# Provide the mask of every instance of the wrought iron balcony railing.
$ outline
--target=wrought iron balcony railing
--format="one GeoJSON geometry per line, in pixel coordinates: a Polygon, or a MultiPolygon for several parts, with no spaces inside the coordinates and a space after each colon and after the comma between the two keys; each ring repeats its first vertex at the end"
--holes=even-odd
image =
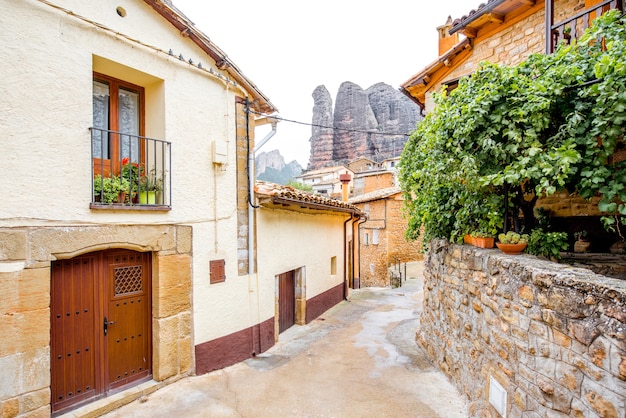
{"type": "Polygon", "coordinates": [[[626,12],[624,0],[606,0],[599,3],[584,10],[565,20],[555,24],[552,21],[554,13],[553,4],[554,0],[550,0],[546,2],[546,16],[548,20],[546,23],[546,53],[553,53],[561,42],[569,43],[573,40],[578,39],[589,26],[594,18],[601,15],[607,11],[613,9],[619,9],[622,13],[626,12]]]}
{"type": "Polygon", "coordinates": [[[120,208],[135,208],[163,210],[171,208],[171,143],[164,141],[126,133],[90,127],[91,135],[92,159],[92,193],[91,208],[109,207],[120,208]]]}

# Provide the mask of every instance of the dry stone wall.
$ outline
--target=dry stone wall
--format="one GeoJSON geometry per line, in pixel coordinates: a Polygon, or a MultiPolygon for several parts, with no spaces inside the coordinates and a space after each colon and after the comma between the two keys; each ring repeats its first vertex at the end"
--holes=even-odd
{"type": "Polygon", "coordinates": [[[471,416],[492,417],[500,416],[490,401],[491,377],[506,390],[506,417],[626,417],[626,281],[597,275],[588,270],[551,262],[527,255],[508,256],[496,249],[485,250],[463,245],[453,245],[443,241],[433,241],[425,259],[424,309],[416,339],[427,351],[432,359],[470,400],[471,416]]]}

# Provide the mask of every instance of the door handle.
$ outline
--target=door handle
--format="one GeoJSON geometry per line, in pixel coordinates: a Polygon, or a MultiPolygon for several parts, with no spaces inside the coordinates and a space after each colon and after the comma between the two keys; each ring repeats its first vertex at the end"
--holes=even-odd
{"type": "Polygon", "coordinates": [[[104,318],[103,328],[104,334],[106,337],[108,330],[108,325],[112,325],[116,322],[112,321],[108,321],[106,315],[104,318]]]}

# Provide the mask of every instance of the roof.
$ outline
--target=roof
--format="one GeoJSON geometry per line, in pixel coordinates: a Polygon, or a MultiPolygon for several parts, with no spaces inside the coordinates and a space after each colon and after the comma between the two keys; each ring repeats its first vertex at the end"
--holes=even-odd
{"type": "Polygon", "coordinates": [[[450,35],[457,32],[463,34],[466,38],[459,42],[418,73],[413,76],[400,86],[400,91],[424,109],[426,93],[434,86],[446,82],[445,76],[471,56],[474,42],[480,31],[487,32],[497,31],[501,25],[511,23],[522,18],[524,13],[541,3],[536,0],[488,0],[487,3],[482,3],[475,9],[471,10],[468,14],[454,20],[449,31],[450,35]]]}
{"type": "Polygon", "coordinates": [[[251,107],[260,112],[265,113],[273,113],[279,111],[258,88],[255,84],[246,77],[243,73],[220,48],[211,41],[208,36],[195,27],[192,21],[187,18],[184,14],[173,5],[171,0],[143,0],[151,7],[178,29],[183,37],[187,37],[199,47],[216,62],[217,68],[228,73],[231,77],[247,91],[250,96],[251,107]]]}
{"type": "Polygon", "coordinates": [[[351,204],[355,204],[367,202],[384,199],[386,198],[402,192],[400,188],[396,186],[388,188],[382,189],[377,190],[354,197],[348,200],[351,204]]]}
{"type": "Polygon", "coordinates": [[[299,190],[289,186],[280,185],[263,181],[256,181],[255,187],[255,191],[261,205],[265,206],[280,205],[292,210],[307,209],[322,210],[334,212],[345,212],[360,215],[364,215],[359,208],[350,203],[299,190]]]}
{"type": "Polygon", "coordinates": [[[318,175],[322,175],[322,174],[338,172],[338,171],[345,170],[351,172],[353,171],[343,165],[341,166],[334,166],[322,168],[320,169],[307,171],[297,176],[294,176],[297,178],[314,177],[318,175]]]}

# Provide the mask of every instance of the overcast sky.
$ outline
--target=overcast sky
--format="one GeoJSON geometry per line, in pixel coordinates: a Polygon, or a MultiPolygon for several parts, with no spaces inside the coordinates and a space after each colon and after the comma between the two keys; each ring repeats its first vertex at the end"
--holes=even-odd
{"type": "MultiPolygon", "coordinates": [[[[173,0],[174,4],[230,58],[239,68],[269,99],[279,110],[279,117],[311,124],[313,104],[312,94],[317,86],[324,85],[330,93],[334,103],[339,86],[343,81],[350,81],[365,89],[379,82],[383,82],[396,88],[437,58],[437,27],[443,25],[449,16],[455,19],[467,14],[480,4],[481,0],[390,0],[376,1],[324,0],[308,1],[279,0],[267,2],[246,0],[231,2],[225,1],[173,0]]],[[[276,135],[259,151],[279,149],[287,163],[295,159],[306,169],[310,152],[311,127],[283,121],[278,124],[276,135]]],[[[269,130],[257,128],[257,140],[263,138],[269,130]]]]}

